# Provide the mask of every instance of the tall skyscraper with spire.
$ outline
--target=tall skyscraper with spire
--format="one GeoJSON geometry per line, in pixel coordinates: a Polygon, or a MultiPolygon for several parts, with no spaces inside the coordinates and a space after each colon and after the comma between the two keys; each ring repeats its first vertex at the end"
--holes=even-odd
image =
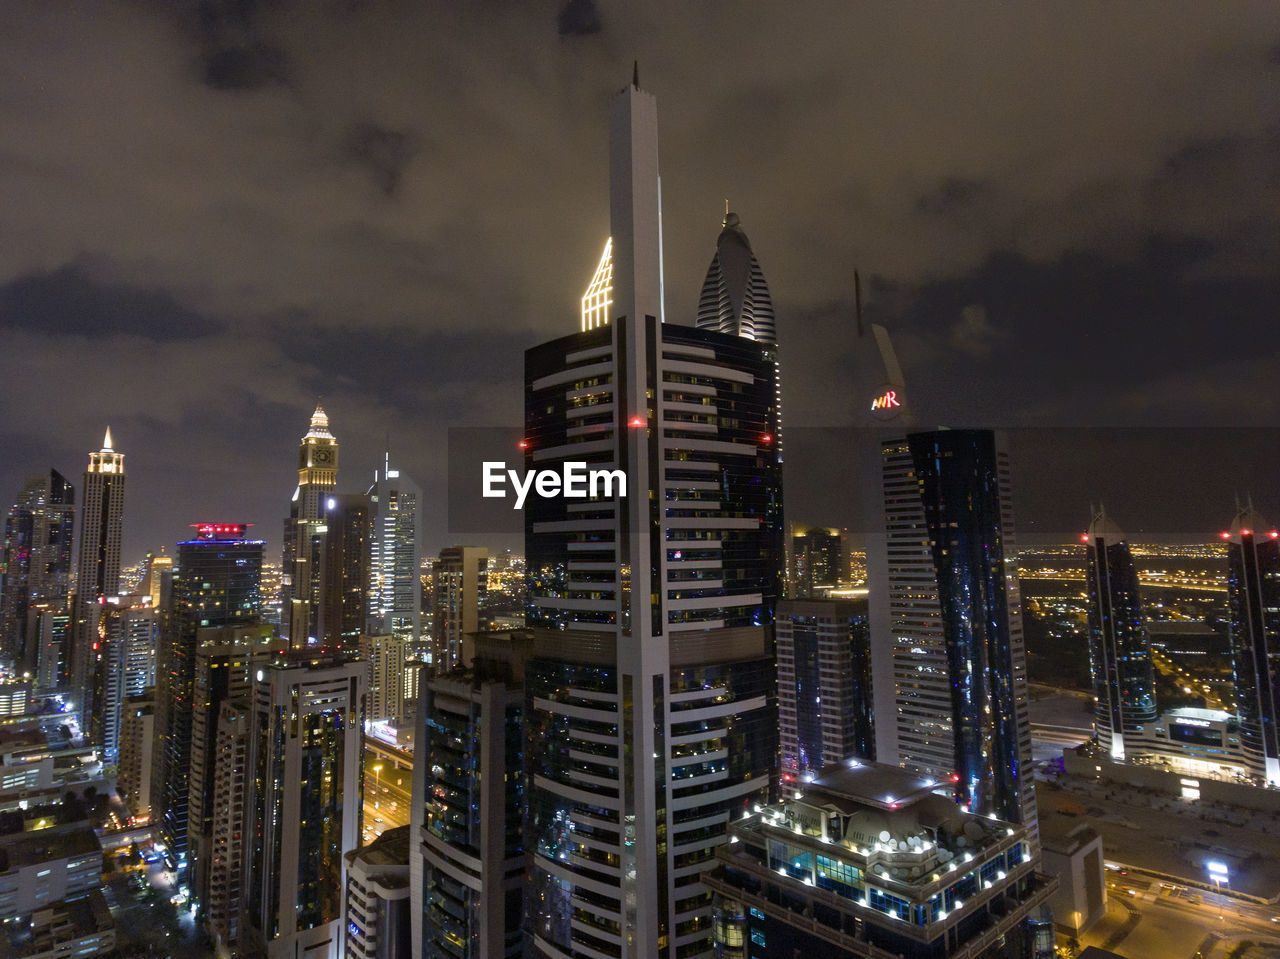
{"type": "Polygon", "coordinates": [[[105,599],[118,594],[125,487],[124,454],[114,449],[112,436],[108,426],[101,450],[91,452],[83,480],[83,500],[77,568],[76,597],[76,616],[70,665],[71,685],[83,691],[83,715],[86,720],[92,709],[92,685],[94,650],[105,599]]]}
{"type": "Polygon", "coordinates": [[[1102,509],[1097,512],[1084,539],[1087,546],[1088,616],[1090,661],[1095,697],[1095,725],[1099,743],[1114,759],[1125,759],[1125,733],[1135,733],[1157,718],[1154,671],[1148,632],[1139,595],[1138,576],[1126,536],[1102,509]]]}
{"type": "Polygon", "coordinates": [[[282,601],[288,621],[288,634],[293,648],[302,648],[317,642],[322,585],[321,581],[324,551],[324,516],[327,497],[337,489],[338,457],[338,442],[329,429],[329,420],[321,405],[317,403],[308,432],[301,438],[298,454],[298,483],[291,502],[290,515],[284,524],[282,560],[282,601]]]}
{"type": "Polygon", "coordinates": [[[634,83],[616,96],[611,109],[611,277],[607,322],[588,329],[526,351],[525,468],[555,470],[570,461],[622,473],[627,485],[580,500],[535,497],[525,506],[532,655],[526,667],[528,737],[541,746],[531,758],[525,847],[533,856],[527,927],[535,954],[550,957],[692,957],[711,953],[710,893],[698,879],[729,820],[768,798],[776,782],[777,716],[772,624],[782,576],[781,464],[777,449],[776,364],[771,334],[664,324],[656,101],[634,83]]]}
{"type": "Polygon", "coordinates": [[[1229,553],[1228,590],[1237,705],[1241,742],[1252,772],[1272,786],[1280,786],[1280,535],[1250,506],[1238,510],[1229,531],[1223,533],[1229,553]]]}

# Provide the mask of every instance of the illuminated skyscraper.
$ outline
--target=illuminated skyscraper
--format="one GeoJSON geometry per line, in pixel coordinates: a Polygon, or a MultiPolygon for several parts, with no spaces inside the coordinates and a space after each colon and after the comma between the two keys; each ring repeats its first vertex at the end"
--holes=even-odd
{"type": "Polygon", "coordinates": [[[696,325],[699,329],[714,330],[770,344],[777,343],[773,307],[765,277],[736,213],[726,212],[714,255],[705,278],[699,303],[696,325]]]}
{"type": "Polygon", "coordinates": [[[251,953],[273,959],[341,959],[344,950],[343,901],[347,882],[344,852],[360,847],[363,796],[362,753],[366,663],[330,659],[285,663],[263,670],[254,686],[248,759],[249,793],[246,808],[249,840],[245,908],[241,929],[251,953]]]}
{"type": "Polygon", "coordinates": [[[158,656],[156,692],[156,742],[153,790],[159,807],[154,813],[172,862],[185,869],[188,841],[188,811],[195,697],[195,672],[200,629],[251,624],[259,619],[261,606],[260,579],[264,542],[244,538],[249,524],[198,524],[196,538],[178,544],[177,571],[174,578],[174,615],[158,656]]]}
{"type": "Polygon", "coordinates": [[[1254,773],[1272,786],[1280,785],[1280,603],[1280,538],[1251,507],[1238,511],[1229,531],[1223,534],[1228,543],[1229,559],[1228,585],[1237,705],[1241,743],[1254,773]]]}
{"type": "Polygon", "coordinates": [[[288,634],[294,648],[301,648],[318,641],[321,587],[321,571],[324,547],[324,511],[326,498],[336,490],[338,466],[338,443],[329,429],[328,418],[319,403],[311,419],[309,429],[300,442],[298,457],[298,484],[293,496],[289,517],[284,524],[282,563],[282,601],[288,625],[288,634]]]}
{"type": "Polygon", "coordinates": [[[840,585],[848,573],[843,531],[839,528],[811,527],[795,533],[792,537],[792,595],[796,598],[822,598],[827,591],[840,585]]]}
{"type": "Polygon", "coordinates": [[[416,647],[421,637],[421,609],[422,605],[420,531],[423,496],[417,484],[400,470],[391,468],[389,452],[368,493],[372,514],[372,535],[370,545],[370,584],[368,633],[396,636],[407,641],[410,648],[416,647]]]}
{"type": "Polygon", "coordinates": [[[432,629],[433,633],[431,672],[439,676],[460,665],[466,665],[463,648],[465,636],[481,627],[480,615],[487,591],[488,554],[486,549],[478,547],[454,546],[442,550],[435,568],[432,629]]]}
{"type": "Polygon", "coordinates": [[[331,494],[324,499],[323,545],[320,584],[320,613],[315,634],[323,647],[354,653],[359,650],[361,634],[365,628],[368,614],[370,544],[371,529],[369,496],[361,494],[331,494]]]}
{"type": "Polygon", "coordinates": [[[107,428],[101,450],[90,453],[83,483],[83,500],[77,568],[75,624],[70,662],[70,685],[83,691],[83,713],[86,720],[92,711],[92,683],[94,644],[97,640],[102,605],[106,598],[118,595],[125,481],[124,454],[113,450],[111,433],[107,428]]]}
{"type": "Polygon", "coordinates": [[[1112,758],[1125,759],[1125,733],[1139,732],[1157,718],[1154,671],[1149,637],[1139,595],[1138,577],[1126,537],[1102,510],[1094,518],[1084,538],[1088,551],[1087,571],[1089,596],[1088,618],[1090,660],[1095,698],[1095,724],[1099,742],[1112,758]]]}
{"type": "Polygon", "coordinates": [[[74,488],[57,470],[51,470],[46,474],[28,479],[6,521],[0,582],[0,650],[12,659],[20,671],[35,671],[38,659],[38,635],[35,630],[36,618],[28,614],[34,606],[45,605],[66,611],[71,583],[71,562],[74,521],[74,488]]]}
{"type": "Polygon", "coordinates": [[[1008,462],[993,432],[980,430],[938,430],[884,443],[883,485],[887,546],[893,688],[897,721],[897,759],[911,773],[939,781],[953,780],[957,800],[970,811],[1023,824],[1038,844],[1032,774],[1026,674],[1008,462]]]}
{"type": "MultiPolygon", "coordinates": [[[[256,623],[201,628],[197,630],[192,701],[190,762],[186,778],[188,819],[189,884],[192,896],[213,934],[220,933],[213,916],[226,906],[219,903],[219,909],[210,909],[220,897],[214,886],[217,878],[228,874],[216,861],[219,855],[229,855],[228,850],[218,850],[219,835],[216,829],[222,811],[218,810],[215,793],[219,779],[227,774],[219,769],[219,719],[224,704],[237,704],[249,696],[256,673],[284,656],[288,640],[276,637],[273,625],[256,623]]],[[[233,799],[242,806],[245,798],[243,793],[233,799]]]]}
{"type": "Polygon", "coordinates": [[[101,622],[99,647],[95,662],[95,707],[89,723],[92,742],[102,747],[104,759],[108,764],[116,762],[121,741],[122,718],[125,700],[140,696],[156,681],[156,656],[164,621],[162,611],[150,605],[149,596],[112,597],[106,602],[101,622]]]}
{"type": "Polygon", "coordinates": [[[776,621],[781,757],[784,795],[790,796],[800,789],[805,774],[844,759],[875,760],[875,748],[871,662],[866,591],[859,596],[839,599],[790,599],[779,602],[776,621]]]}
{"type": "Polygon", "coordinates": [[[611,113],[612,300],[608,323],[529,349],[525,359],[525,467],[557,471],[568,461],[611,472],[611,486],[583,499],[531,497],[525,508],[532,655],[526,668],[528,738],[540,748],[530,756],[526,844],[532,856],[526,925],[536,955],[682,958],[711,952],[710,893],[698,880],[729,821],[770,796],[778,751],[772,625],[782,574],[781,466],[777,452],[776,355],[770,339],[664,323],[656,101],[633,83],[615,98],[611,113]]]}

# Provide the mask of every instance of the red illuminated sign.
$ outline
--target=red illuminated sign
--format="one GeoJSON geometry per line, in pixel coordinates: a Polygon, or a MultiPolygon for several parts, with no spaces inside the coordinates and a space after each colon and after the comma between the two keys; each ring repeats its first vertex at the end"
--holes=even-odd
{"type": "Polygon", "coordinates": [[[252,524],[233,524],[202,523],[198,524],[191,524],[192,528],[196,529],[200,538],[214,538],[230,536],[237,537],[242,537],[245,532],[252,524]]]}
{"type": "Polygon", "coordinates": [[[896,390],[887,390],[872,401],[871,407],[872,411],[885,410],[900,407],[901,405],[898,399],[896,390]]]}

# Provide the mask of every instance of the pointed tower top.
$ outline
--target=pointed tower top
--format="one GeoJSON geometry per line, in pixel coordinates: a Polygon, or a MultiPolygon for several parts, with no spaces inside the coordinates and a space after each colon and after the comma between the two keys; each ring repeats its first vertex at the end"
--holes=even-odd
{"type": "Polygon", "coordinates": [[[113,442],[109,426],[107,426],[103,442],[102,451],[113,451],[113,442]]]}
{"type": "Polygon", "coordinates": [[[633,78],[632,85],[639,90],[638,67],[638,58],[633,63],[633,78]]]}
{"type": "Polygon", "coordinates": [[[1245,537],[1254,537],[1257,541],[1261,541],[1268,537],[1273,539],[1277,536],[1267,522],[1252,506],[1251,502],[1237,510],[1229,531],[1224,537],[1237,544],[1241,543],[1245,537]]]}
{"type": "Polygon", "coordinates": [[[1099,503],[1096,513],[1093,517],[1088,532],[1090,539],[1101,538],[1114,542],[1118,542],[1127,539],[1122,531],[1107,514],[1103,505],[1099,503]]]}
{"type": "Polygon", "coordinates": [[[304,438],[319,438],[330,439],[334,438],[329,429],[329,418],[318,401],[310,422],[310,429],[304,438]]]}

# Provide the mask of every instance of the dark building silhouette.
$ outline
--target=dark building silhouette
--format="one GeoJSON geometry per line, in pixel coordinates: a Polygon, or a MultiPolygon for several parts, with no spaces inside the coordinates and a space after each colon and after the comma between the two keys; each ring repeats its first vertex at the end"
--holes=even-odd
{"type": "Polygon", "coordinates": [[[1102,510],[1094,518],[1084,539],[1087,545],[1089,651],[1095,698],[1095,723],[1099,742],[1114,759],[1125,759],[1125,732],[1139,732],[1157,717],[1154,673],[1149,636],[1141,605],[1137,573],[1126,537],[1102,510]]]}
{"type": "Polygon", "coordinates": [[[1238,512],[1228,532],[1223,534],[1228,542],[1229,561],[1228,586],[1236,692],[1241,744],[1253,773],[1273,786],[1280,785],[1280,665],[1280,542],[1276,533],[1251,507],[1238,512]]]}
{"type": "Polygon", "coordinates": [[[261,614],[261,568],[265,543],[243,537],[249,524],[196,524],[197,538],[178,543],[177,565],[173,580],[174,613],[157,657],[156,698],[156,740],[153,790],[160,805],[155,817],[171,863],[185,870],[188,847],[189,775],[191,766],[196,666],[199,630],[213,627],[245,625],[258,621],[261,614]]]}

